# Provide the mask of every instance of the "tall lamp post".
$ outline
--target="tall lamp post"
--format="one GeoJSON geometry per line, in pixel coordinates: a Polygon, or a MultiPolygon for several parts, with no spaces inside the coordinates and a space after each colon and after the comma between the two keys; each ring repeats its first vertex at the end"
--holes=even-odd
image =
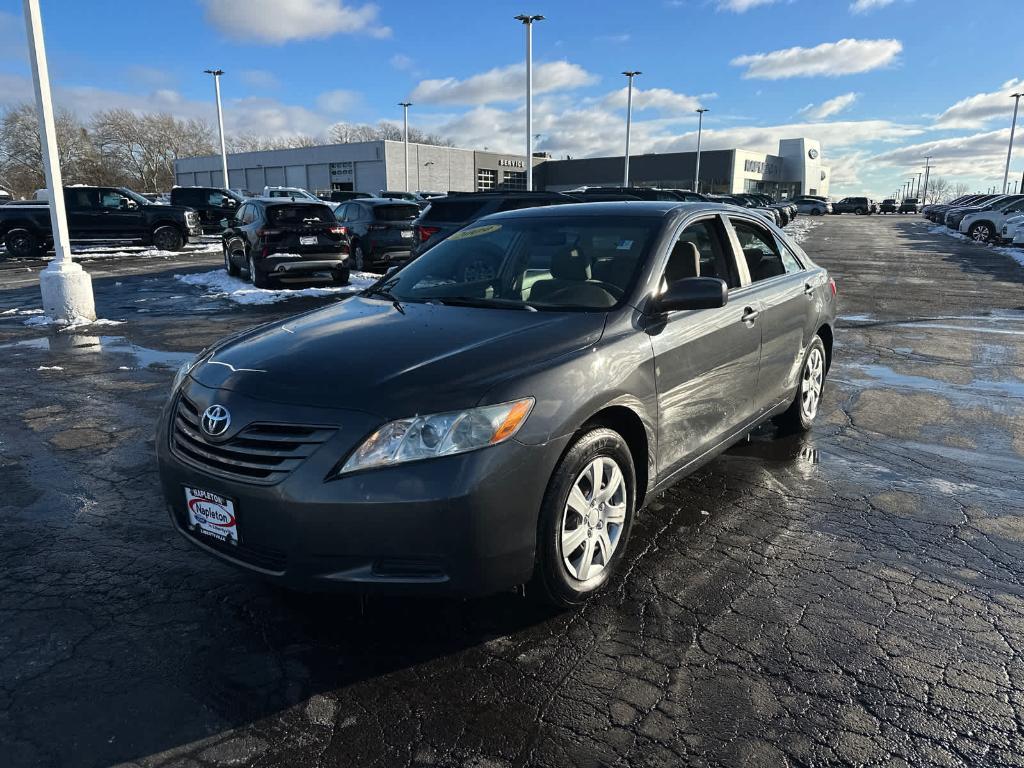
{"type": "Polygon", "coordinates": [[[924,172],[923,191],[923,196],[921,199],[921,204],[926,204],[927,193],[931,166],[930,165],[930,156],[925,156],[926,163],[924,172]]]}
{"type": "Polygon", "coordinates": [[[70,250],[61,170],[60,166],[41,14],[38,0],[23,0],[24,13],[39,121],[39,127],[45,180],[49,191],[49,210],[55,255],[49,265],[40,272],[40,287],[44,312],[55,322],[67,324],[77,319],[96,320],[96,314],[91,279],[81,266],[72,261],[70,250]]]}
{"type": "Polygon", "coordinates": [[[222,69],[208,69],[203,72],[214,76],[216,105],[221,153],[223,180],[223,184],[224,188],[230,188],[228,173],[226,146],[221,99],[220,78],[224,73],[222,69]]]}
{"type": "Polygon", "coordinates": [[[626,76],[628,80],[627,93],[627,110],[624,166],[623,187],[629,187],[630,138],[631,122],[631,108],[632,100],[633,78],[643,73],[640,71],[624,71],[622,74],[626,76]]]}
{"type": "Polygon", "coordinates": [[[410,102],[400,102],[399,106],[403,107],[403,117],[404,155],[405,177],[405,186],[404,191],[410,192],[409,159],[409,137],[408,114],[409,107],[413,104],[410,102]]]}
{"type": "Polygon", "coordinates": [[[1003,189],[1004,195],[1007,190],[1009,169],[1011,160],[1015,130],[1017,116],[1020,98],[1024,95],[1021,91],[1010,96],[1015,100],[1009,143],[1007,158],[1004,174],[1003,189]]]}
{"type": "Polygon", "coordinates": [[[526,27],[526,190],[533,191],[533,166],[532,162],[533,154],[532,109],[532,27],[534,22],[544,20],[544,15],[533,15],[521,14],[514,17],[526,27]]]}
{"type": "Polygon", "coordinates": [[[702,107],[695,110],[698,114],[698,129],[696,153],[696,159],[694,179],[694,191],[699,193],[699,178],[701,154],[702,119],[705,112],[710,110],[702,107]]]}
{"type": "Polygon", "coordinates": [[[917,179],[915,191],[915,198],[919,199],[920,197],[921,183],[922,173],[918,171],[917,175],[917,179]]]}

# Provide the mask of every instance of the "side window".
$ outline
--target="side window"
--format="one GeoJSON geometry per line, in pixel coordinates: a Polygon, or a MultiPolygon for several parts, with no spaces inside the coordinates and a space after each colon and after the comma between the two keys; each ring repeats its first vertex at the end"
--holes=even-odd
{"type": "Polygon", "coordinates": [[[788,245],[780,239],[776,238],[776,243],[787,274],[795,273],[804,269],[795,253],[790,249],[788,245]]]}
{"type": "Polygon", "coordinates": [[[723,279],[730,288],[737,287],[739,283],[735,270],[731,268],[724,243],[727,242],[720,220],[716,217],[710,217],[690,224],[681,232],[670,253],[664,276],[665,285],[687,277],[709,277],[723,279]]]}
{"type": "Polygon", "coordinates": [[[748,267],[752,282],[757,282],[785,274],[787,270],[774,239],[769,231],[752,222],[731,218],[732,224],[748,267]]]}
{"type": "Polygon", "coordinates": [[[250,220],[252,208],[251,205],[243,205],[234,217],[238,224],[245,224],[250,220]]]}
{"type": "Polygon", "coordinates": [[[65,203],[67,208],[71,210],[91,210],[97,208],[97,194],[95,190],[76,188],[65,188],[65,203]]]}
{"type": "Polygon", "coordinates": [[[225,207],[225,202],[228,198],[221,191],[212,191],[208,193],[205,203],[206,205],[214,207],[225,207]]]}
{"type": "Polygon", "coordinates": [[[351,206],[348,204],[344,204],[339,206],[336,210],[335,215],[336,219],[340,222],[345,222],[348,218],[348,213],[351,206]]]}
{"type": "Polygon", "coordinates": [[[100,206],[105,209],[122,209],[122,201],[127,200],[121,193],[114,189],[103,188],[100,192],[100,206]]]}

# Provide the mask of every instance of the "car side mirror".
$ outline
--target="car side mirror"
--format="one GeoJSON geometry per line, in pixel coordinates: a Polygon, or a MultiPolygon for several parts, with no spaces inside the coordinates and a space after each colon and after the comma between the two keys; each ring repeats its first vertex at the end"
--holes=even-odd
{"type": "Polygon", "coordinates": [[[668,286],[665,292],[654,300],[657,311],[662,312],[716,308],[722,307],[726,304],[728,297],[728,287],[725,281],[718,278],[704,277],[690,277],[677,280],[668,286]]]}

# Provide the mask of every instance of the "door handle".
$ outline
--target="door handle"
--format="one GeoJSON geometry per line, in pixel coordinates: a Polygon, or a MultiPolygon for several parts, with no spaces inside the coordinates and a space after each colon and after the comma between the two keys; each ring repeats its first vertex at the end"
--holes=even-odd
{"type": "Polygon", "coordinates": [[[814,291],[814,286],[810,283],[805,283],[803,291],[804,294],[810,297],[814,291]]]}
{"type": "Polygon", "coordinates": [[[746,307],[742,316],[741,317],[742,322],[751,324],[754,323],[759,314],[759,312],[751,307],[746,307]]]}

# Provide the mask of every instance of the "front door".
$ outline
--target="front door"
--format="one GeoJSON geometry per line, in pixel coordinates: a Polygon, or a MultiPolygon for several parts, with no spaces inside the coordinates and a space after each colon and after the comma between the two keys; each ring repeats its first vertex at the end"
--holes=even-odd
{"type": "Polygon", "coordinates": [[[658,471],[660,475],[674,471],[718,444],[752,416],[760,353],[761,333],[756,317],[757,307],[748,302],[733,301],[732,294],[740,289],[740,278],[723,220],[717,214],[684,224],[664,262],[664,284],[687,277],[717,277],[725,280],[730,289],[730,298],[723,308],[671,312],[655,321],[648,330],[654,348],[658,397],[659,443],[658,471]]]}
{"type": "Polygon", "coordinates": [[[102,236],[108,239],[139,239],[143,233],[145,216],[136,203],[114,188],[100,188],[100,224],[102,236]]]}

